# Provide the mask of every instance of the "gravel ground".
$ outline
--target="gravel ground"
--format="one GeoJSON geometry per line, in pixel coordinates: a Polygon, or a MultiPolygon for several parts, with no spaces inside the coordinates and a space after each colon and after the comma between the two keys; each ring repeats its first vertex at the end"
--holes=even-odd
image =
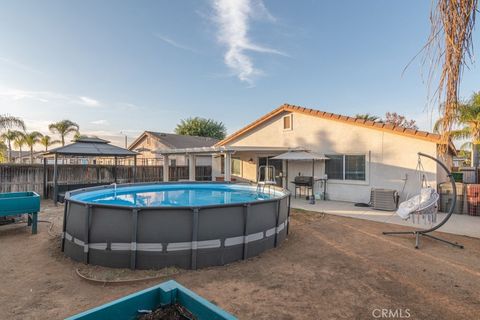
{"type": "Polygon", "coordinates": [[[279,247],[254,258],[224,266],[192,271],[179,270],[141,271],[119,270],[86,266],[64,257],[60,250],[60,233],[63,207],[54,208],[50,202],[43,202],[40,219],[54,221],[53,228],[47,223],[40,223],[39,234],[33,236],[24,225],[0,226],[0,273],[3,281],[0,287],[0,319],[60,319],[169,279],[177,281],[242,319],[381,319],[382,308],[388,318],[431,319],[478,319],[480,312],[480,239],[441,234],[445,238],[460,242],[466,246],[462,250],[428,239],[422,239],[420,251],[413,248],[413,238],[408,236],[390,237],[380,235],[383,230],[404,230],[404,227],[302,211],[293,211],[289,238],[279,247]],[[80,278],[75,272],[78,267],[83,273],[99,279],[128,279],[155,276],[164,278],[144,282],[115,285],[94,284],[80,278]]]}

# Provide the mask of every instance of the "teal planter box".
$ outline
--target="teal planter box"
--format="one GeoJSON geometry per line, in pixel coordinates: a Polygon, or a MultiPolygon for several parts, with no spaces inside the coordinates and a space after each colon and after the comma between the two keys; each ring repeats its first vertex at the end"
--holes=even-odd
{"type": "Polygon", "coordinates": [[[28,225],[32,225],[32,232],[33,234],[37,233],[37,216],[40,209],[40,197],[37,193],[33,192],[14,192],[12,193],[0,193],[0,217],[17,215],[24,214],[29,214],[28,221],[28,225]]]}
{"type": "Polygon", "coordinates": [[[140,314],[137,310],[154,310],[161,306],[177,303],[185,307],[189,311],[199,320],[236,320],[238,319],[186,288],[176,282],[171,280],[150,288],[140,291],[103,305],[86,311],[68,318],[66,320],[135,320],[140,314]]]}

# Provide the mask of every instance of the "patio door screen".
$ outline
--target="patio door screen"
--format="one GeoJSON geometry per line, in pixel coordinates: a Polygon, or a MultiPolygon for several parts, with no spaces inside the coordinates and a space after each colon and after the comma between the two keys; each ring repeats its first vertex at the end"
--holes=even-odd
{"type": "MultiPolygon", "coordinates": [[[[270,156],[266,157],[259,157],[258,166],[273,166],[275,169],[275,176],[274,178],[277,186],[282,187],[283,167],[283,160],[274,159],[270,159],[274,156],[270,156]]],[[[265,171],[261,171],[260,174],[259,181],[264,181],[266,177],[265,176],[265,171]]],[[[269,173],[270,174],[271,170],[269,173]]]]}

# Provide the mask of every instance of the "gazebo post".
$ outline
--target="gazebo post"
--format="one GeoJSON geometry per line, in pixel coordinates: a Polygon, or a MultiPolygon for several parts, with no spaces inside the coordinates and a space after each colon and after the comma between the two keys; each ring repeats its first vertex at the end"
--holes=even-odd
{"type": "Polygon", "coordinates": [[[133,183],[137,182],[136,181],[137,165],[137,155],[134,155],[134,160],[133,175],[133,183]]]}
{"type": "Polygon", "coordinates": [[[58,188],[57,182],[58,170],[58,155],[56,152],[54,155],[54,163],[53,182],[53,197],[54,205],[57,206],[58,188]]]}
{"type": "Polygon", "coordinates": [[[114,183],[117,183],[117,165],[118,165],[117,161],[117,157],[115,155],[114,160],[114,173],[113,171],[114,177],[114,183]]]}

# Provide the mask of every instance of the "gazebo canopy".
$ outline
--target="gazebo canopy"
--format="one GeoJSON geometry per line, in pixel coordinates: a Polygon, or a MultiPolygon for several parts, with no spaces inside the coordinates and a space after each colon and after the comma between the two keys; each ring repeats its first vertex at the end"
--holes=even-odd
{"type": "Polygon", "coordinates": [[[288,151],[272,158],[272,159],[285,160],[328,160],[329,158],[324,155],[318,153],[307,151],[288,151]]]}
{"type": "Polygon", "coordinates": [[[44,154],[45,156],[52,155],[86,156],[125,157],[136,156],[138,153],[127,149],[116,146],[110,144],[110,141],[105,140],[98,138],[86,137],[77,139],[74,143],[61,147],[55,148],[44,154]]]}

